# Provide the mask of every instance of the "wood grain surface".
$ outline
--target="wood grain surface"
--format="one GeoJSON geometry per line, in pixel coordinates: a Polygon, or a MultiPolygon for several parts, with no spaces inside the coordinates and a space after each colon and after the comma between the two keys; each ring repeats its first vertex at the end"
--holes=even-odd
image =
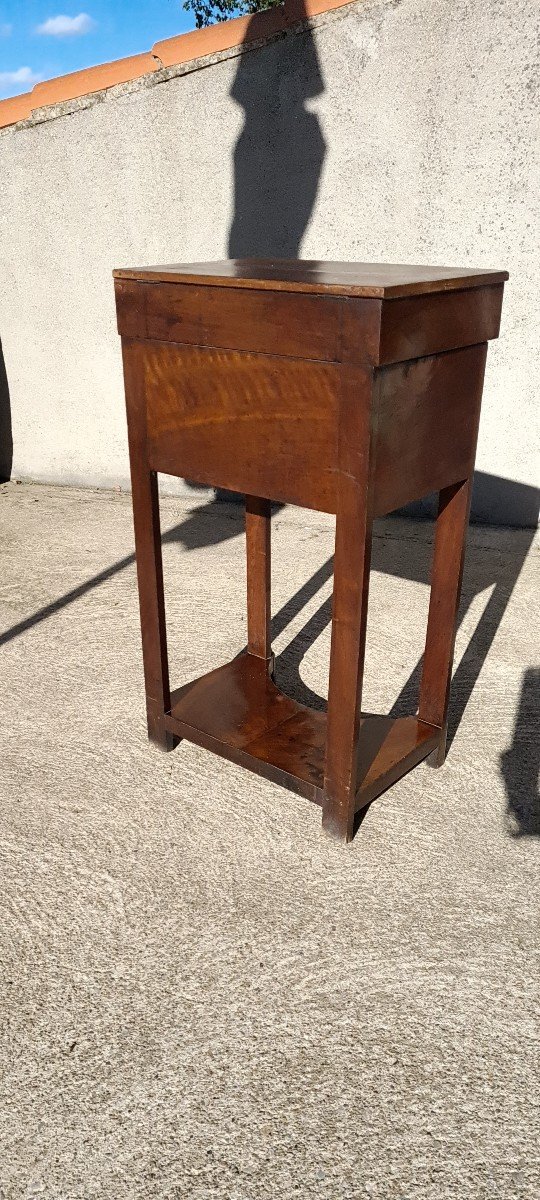
{"type": "Polygon", "coordinates": [[[193,481],[330,512],[335,511],[335,476],[340,368],[335,365],[236,352],[191,348],[169,343],[147,342],[141,344],[148,431],[148,461],[152,469],[185,476],[193,481]]]}
{"type": "Polygon", "coordinates": [[[205,282],[223,287],[238,287],[299,292],[320,292],[332,295],[359,296],[386,298],[451,290],[504,282],[509,277],[505,271],[462,269],[415,265],[332,262],[309,260],[230,259],[220,261],[118,269],[114,273],[115,279],[157,280],[189,284],[205,282]]]}
{"type": "Polygon", "coordinates": [[[439,765],[444,760],[449,693],[471,487],[488,339],[498,336],[505,273],[397,265],[233,260],[116,272],[118,324],[123,343],[149,735],[167,749],[183,736],[297,791],[323,806],[323,828],[343,841],[353,839],[356,812],[428,755],[439,765]],[[156,475],[160,471],[246,495],[248,653],[172,693],[169,689],[156,475]],[[369,717],[361,711],[373,519],[433,492],[440,492],[426,648],[418,717],[369,717]],[[274,682],[270,637],[271,591],[270,502],[292,503],[336,515],[328,713],[316,712],[283,694],[274,682]]]}

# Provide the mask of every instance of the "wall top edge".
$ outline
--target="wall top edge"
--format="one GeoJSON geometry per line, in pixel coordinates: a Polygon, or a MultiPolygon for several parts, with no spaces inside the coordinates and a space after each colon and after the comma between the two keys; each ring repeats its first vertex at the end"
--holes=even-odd
{"type": "Polygon", "coordinates": [[[204,60],[214,55],[264,41],[325,13],[351,5],[359,0],[284,0],[284,4],[253,15],[236,18],[209,27],[178,35],[155,43],[150,51],[37,83],[31,92],[0,100],[0,129],[28,120],[33,112],[71,100],[76,100],[121,84],[130,82],[164,69],[204,60]]]}

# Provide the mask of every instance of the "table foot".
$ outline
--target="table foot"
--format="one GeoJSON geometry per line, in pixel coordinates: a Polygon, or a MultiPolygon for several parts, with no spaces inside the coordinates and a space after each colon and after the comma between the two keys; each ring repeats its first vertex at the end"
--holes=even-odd
{"type": "Polygon", "coordinates": [[[447,751],[446,736],[446,731],[442,736],[439,744],[429,757],[426,760],[427,765],[433,768],[441,768],[445,763],[447,751]]]}
{"type": "Polygon", "coordinates": [[[322,828],[323,832],[335,840],[346,843],[350,843],[353,839],[355,830],[354,825],[354,814],[341,814],[337,813],[330,808],[326,809],[323,804],[322,828]]]}
{"type": "Polygon", "coordinates": [[[147,707],[147,720],[148,738],[150,742],[165,752],[169,752],[176,748],[181,739],[165,727],[164,720],[164,714],[153,711],[149,704],[147,707]]]}

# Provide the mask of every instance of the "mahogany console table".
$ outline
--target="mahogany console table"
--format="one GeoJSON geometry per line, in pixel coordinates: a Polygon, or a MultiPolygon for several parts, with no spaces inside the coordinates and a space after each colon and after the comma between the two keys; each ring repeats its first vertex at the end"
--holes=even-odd
{"type": "Polygon", "coordinates": [[[168,750],[184,737],[288,787],[322,806],[323,826],[340,839],[352,839],[356,813],[428,755],[438,766],[444,761],[449,687],[487,344],[498,336],[505,272],[381,265],[259,260],[229,261],[114,271],[119,327],[122,338],[149,737],[168,750]],[[170,692],[166,640],[157,481],[158,470],[246,494],[248,647],[245,653],[199,679],[170,692]],[[417,715],[397,719],[360,712],[373,518],[433,492],[439,495],[427,636],[417,715]],[[315,712],[283,694],[274,682],[270,632],[270,501],[300,505],[337,515],[328,713],[315,712]]]}

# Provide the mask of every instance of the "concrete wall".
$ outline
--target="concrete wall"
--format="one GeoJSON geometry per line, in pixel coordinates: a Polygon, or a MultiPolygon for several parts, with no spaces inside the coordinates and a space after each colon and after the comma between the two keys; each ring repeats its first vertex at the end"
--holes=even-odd
{"type": "Polygon", "coordinates": [[[537,512],[538,483],[539,177],[538,64],[535,60],[539,7],[524,0],[361,0],[357,4],[317,19],[311,28],[239,56],[232,54],[202,69],[162,72],[94,96],[35,114],[30,122],[0,132],[0,265],[0,325],[5,373],[0,356],[0,426],[9,432],[8,397],[11,405],[14,477],[71,484],[129,486],[119,342],[116,334],[111,271],[114,266],[222,257],[226,252],[299,254],[303,257],[439,263],[509,269],[501,339],[490,348],[478,460],[477,514],[497,522],[531,524],[537,512]]]}

